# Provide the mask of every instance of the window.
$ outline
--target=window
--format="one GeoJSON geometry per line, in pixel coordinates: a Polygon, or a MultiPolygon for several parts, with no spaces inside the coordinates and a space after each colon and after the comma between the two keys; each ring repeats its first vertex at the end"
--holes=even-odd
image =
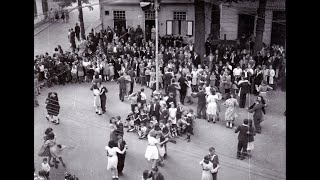
{"type": "Polygon", "coordinates": [[[115,11],[113,12],[114,16],[114,19],[126,19],[125,15],[125,11],[115,11]]]}
{"type": "Polygon", "coordinates": [[[155,11],[145,11],[145,20],[155,20],[155,11]]]}
{"type": "Polygon", "coordinates": [[[177,20],[186,20],[186,12],[174,12],[174,18],[172,19],[177,20]]]}
{"type": "Polygon", "coordinates": [[[105,15],[109,15],[109,11],[105,11],[105,15]]]}
{"type": "Polygon", "coordinates": [[[34,0],[34,19],[38,18],[37,17],[37,10],[36,1],[34,0]]]}
{"type": "Polygon", "coordinates": [[[126,22],[125,11],[113,11],[114,19],[114,27],[117,27],[120,31],[122,28],[122,27],[126,28],[126,22]]]}
{"type": "Polygon", "coordinates": [[[187,21],[187,31],[186,35],[188,36],[192,36],[193,34],[193,21],[187,21]]]}
{"type": "Polygon", "coordinates": [[[174,21],[167,20],[166,23],[166,35],[172,35],[172,22],[174,21]]]}
{"type": "Polygon", "coordinates": [[[182,35],[186,35],[187,33],[187,27],[186,16],[186,12],[175,12],[173,13],[172,30],[172,34],[175,35],[181,34],[182,35]]]}

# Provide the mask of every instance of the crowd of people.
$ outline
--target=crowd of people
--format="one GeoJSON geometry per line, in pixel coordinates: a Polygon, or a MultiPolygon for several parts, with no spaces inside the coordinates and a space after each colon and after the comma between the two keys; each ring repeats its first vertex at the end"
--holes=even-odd
{"type": "MultiPolygon", "coordinates": [[[[205,119],[209,122],[215,122],[220,120],[220,106],[224,105],[226,109],[224,118],[227,128],[233,128],[237,115],[235,107],[246,108],[249,113],[253,113],[253,123],[247,119],[242,126],[250,127],[250,133],[245,132],[247,137],[252,135],[251,142],[244,142],[243,138],[239,138],[237,158],[243,159],[248,150],[253,150],[253,137],[256,133],[261,133],[261,124],[265,110],[269,103],[268,91],[277,88],[279,82],[285,82],[285,52],[282,46],[263,47],[254,57],[248,49],[221,44],[214,49],[208,48],[206,54],[202,56],[195,52],[193,43],[182,43],[180,39],[168,38],[160,38],[159,54],[155,54],[155,43],[152,38],[146,42],[143,38],[142,30],[139,25],[136,30],[132,27],[127,29],[108,28],[99,32],[90,32],[87,39],[80,39],[78,25],[75,26],[76,32],[70,29],[69,33],[70,51],[63,51],[59,45],[51,57],[48,53],[36,56],[34,67],[35,71],[35,93],[40,95],[40,89],[45,86],[49,88],[54,84],[65,85],[65,83],[89,83],[94,94],[94,105],[96,109],[96,113],[100,115],[106,111],[106,101],[105,94],[108,90],[103,86],[102,82],[116,81],[119,85],[119,98],[122,102],[128,99],[131,105],[131,111],[125,121],[121,122],[121,118],[114,118],[110,120],[112,130],[109,143],[106,149],[108,153],[108,167],[112,172],[112,178],[117,179],[122,172],[124,164],[125,154],[127,147],[123,138],[124,128],[128,128],[126,132],[135,132],[140,139],[148,139],[148,146],[144,157],[152,162],[152,169],[162,166],[167,155],[167,142],[177,143],[174,139],[186,133],[187,143],[191,141],[195,119],[205,119]],[[156,91],[156,68],[155,55],[159,59],[159,83],[160,91],[156,91]],[[194,98],[198,99],[197,111],[195,112],[185,106],[185,98],[189,104],[193,103],[194,98]],[[246,107],[247,94],[257,95],[257,99],[253,105],[246,107]],[[152,89],[152,95],[149,100],[145,93],[145,88],[152,89]],[[142,87],[138,92],[134,92],[135,85],[139,83],[142,87]],[[78,43],[74,40],[76,36],[78,43]],[[239,96],[239,103],[236,97],[239,96]]],[[[59,124],[57,94],[51,93],[49,106],[47,101],[48,119],[55,124],[59,124]]],[[[209,172],[215,174],[220,167],[216,161],[213,168],[210,163],[212,156],[207,155],[200,164],[203,168],[203,179],[207,179],[209,172]]],[[[237,127],[236,131],[242,133],[241,128],[237,127]]],[[[39,105],[35,98],[35,106],[39,105]]],[[[215,150],[211,148],[210,152],[215,150]]]]}

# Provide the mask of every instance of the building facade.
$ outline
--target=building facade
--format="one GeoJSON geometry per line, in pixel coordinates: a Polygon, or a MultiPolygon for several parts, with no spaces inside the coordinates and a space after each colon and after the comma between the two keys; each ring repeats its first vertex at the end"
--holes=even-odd
{"type": "MultiPolygon", "coordinates": [[[[219,4],[219,1],[211,0],[213,1],[205,1],[205,5],[203,11],[205,14],[205,26],[204,33],[205,39],[213,32],[216,34],[217,39],[237,40],[244,34],[248,37],[255,34],[255,28],[257,17],[258,1],[254,2],[250,1],[239,1],[238,3],[226,4],[219,4]],[[215,29],[212,31],[211,28],[215,29]]],[[[148,24],[149,29],[155,24],[155,20],[154,12],[144,12],[140,6],[140,0],[117,0],[113,1],[105,0],[100,0],[100,10],[103,30],[108,27],[114,28],[115,26],[122,27],[132,27],[136,28],[138,24],[143,29],[144,33],[148,24]]],[[[159,28],[159,36],[170,35],[179,35],[186,36],[192,39],[195,33],[195,0],[161,0],[160,9],[158,14],[159,28]]],[[[266,9],[264,30],[263,37],[263,42],[268,45],[273,44],[285,44],[285,33],[286,29],[285,22],[285,0],[268,0],[266,9]]]]}
{"type": "Polygon", "coordinates": [[[47,14],[50,10],[51,8],[54,9],[58,10],[59,9],[59,5],[55,2],[52,1],[54,0],[34,0],[34,26],[36,26],[42,23],[46,19],[48,15],[47,14]]]}
{"type": "MultiPolygon", "coordinates": [[[[108,26],[112,28],[116,26],[121,29],[121,27],[126,27],[124,28],[133,27],[136,29],[139,24],[142,29],[145,34],[145,30],[151,29],[155,24],[155,15],[154,11],[143,11],[140,5],[140,0],[118,0],[114,1],[104,0],[100,0],[100,9],[102,25],[102,29],[106,29],[108,26]]],[[[194,0],[161,0],[160,10],[158,12],[158,20],[159,34],[160,36],[169,35],[179,35],[191,37],[194,36],[194,22],[195,18],[194,9],[194,0]]]]}
{"type": "MultiPolygon", "coordinates": [[[[257,17],[258,1],[254,2],[250,1],[239,1],[238,3],[226,4],[222,4],[222,5],[215,1],[206,4],[205,13],[210,17],[206,19],[206,37],[208,37],[210,33],[210,24],[212,9],[219,11],[218,16],[219,16],[220,24],[219,32],[218,32],[220,39],[224,39],[225,35],[227,40],[235,40],[240,38],[244,33],[248,38],[253,34],[255,37],[255,28],[257,17]]],[[[268,0],[267,3],[265,15],[265,23],[263,37],[263,42],[268,45],[273,44],[278,44],[285,45],[285,34],[286,30],[285,17],[285,0],[268,0]]]]}

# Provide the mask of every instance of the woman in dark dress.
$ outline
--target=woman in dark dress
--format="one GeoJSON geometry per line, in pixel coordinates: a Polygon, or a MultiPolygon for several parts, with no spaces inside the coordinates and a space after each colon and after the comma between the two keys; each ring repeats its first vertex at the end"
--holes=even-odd
{"type": "Polygon", "coordinates": [[[60,120],[59,121],[58,114],[59,116],[60,107],[57,93],[55,92],[49,92],[46,101],[46,107],[48,115],[46,117],[48,121],[52,122],[56,125],[58,125],[60,120]]]}
{"type": "MultiPolygon", "coordinates": [[[[124,154],[117,153],[118,158],[118,162],[117,166],[118,174],[120,175],[124,174],[122,173],[124,166],[126,154],[126,152],[122,153],[124,154]]],[[[123,135],[119,134],[118,137],[118,143],[117,141],[118,148],[122,151],[125,147],[126,149],[126,143],[123,139],[123,135]]]]}

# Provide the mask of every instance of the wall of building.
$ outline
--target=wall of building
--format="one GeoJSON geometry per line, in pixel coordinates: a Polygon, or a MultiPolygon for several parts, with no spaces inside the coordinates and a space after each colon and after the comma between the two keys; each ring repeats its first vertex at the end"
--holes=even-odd
{"type": "Polygon", "coordinates": [[[194,19],[195,21],[194,5],[192,4],[184,4],[178,5],[180,4],[162,4],[160,8],[158,19],[159,19],[159,32],[160,36],[162,36],[166,35],[166,21],[169,20],[173,20],[173,12],[176,11],[186,11],[187,13],[186,21],[193,21],[193,37],[194,35],[195,30],[194,26],[195,24],[194,19]]]}
{"type": "Polygon", "coordinates": [[[263,35],[263,42],[268,45],[271,43],[271,39],[272,25],[272,16],[273,18],[272,13],[273,15],[272,10],[266,10],[265,17],[265,23],[263,35]]]}
{"type": "Polygon", "coordinates": [[[114,20],[113,11],[125,11],[126,17],[126,25],[128,28],[128,26],[136,28],[139,24],[144,31],[144,13],[141,8],[140,6],[136,6],[120,5],[115,5],[109,6],[111,5],[106,5],[102,7],[101,11],[102,15],[102,21],[104,30],[105,29],[109,26],[112,28],[114,28],[114,20]],[[109,11],[109,15],[105,15],[105,11],[109,11]]]}
{"type": "MultiPolygon", "coordinates": [[[[45,16],[43,14],[42,0],[36,0],[37,12],[38,15],[37,18],[34,18],[34,26],[41,24],[45,20],[45,16]]],[[[58,4],[58,3],[52,1],[54,0],[47,0],[48,4],[48,10],[50,11],[51,7],[54,10],[59,10],[60,8],[58,4]]]]}
{"type": "MultiPolygon", "coordinates": [[[[103,27],[104,29],[108,27],[109,26],[113,28],[114,28],[114,22],[113,11],[126,11],[126,25],[132,27],[136,28],[138,24],[139,25],[140,25],[144,32],[145,26],[145,17],[144,12],[139,5],[135,6],[130,5],[106,5],[101,8],[102,18],[103,27]],[[109,11],[109,15],[107,16],[105,15],[105,11],[109,11]]],[[[162,36],[166,35],[166,21],[169,20],[173,20],[173,12],[176,11],[186,11],[187,15],[186,20],[189,20],[194,21],[194,6],[193,4],[189,5],[185,4],[181,5],[170,4],[170,5],[166,4],[162,4],[160,10],[158,14],[159,26],[159,35],[162,36]]],[[[193,26],[193,33],[194,31],[194,24],[193,26]]]]}
{"type": "Polygon", "coordinates": [[[224,38],[224,34],[226,34],[226,39],[229,40],[233,40],[237,39],[238,31],[238,23],[239,19],[238,12],[237,10],[233,8],[229,8],[224,6],[222,6],[220,22],[220,26],[221,30],[220,33],[220,39],[222,39],[224,38]]]}
{"type": "Polygon", "coordinates": [[[34,24],[35,24],[39,23],[44,20],[43,10],[42,5],[42,0],[35,0],[36,2],[37,14],[39,15],[35,18],[34,19],[34,24]]]}

